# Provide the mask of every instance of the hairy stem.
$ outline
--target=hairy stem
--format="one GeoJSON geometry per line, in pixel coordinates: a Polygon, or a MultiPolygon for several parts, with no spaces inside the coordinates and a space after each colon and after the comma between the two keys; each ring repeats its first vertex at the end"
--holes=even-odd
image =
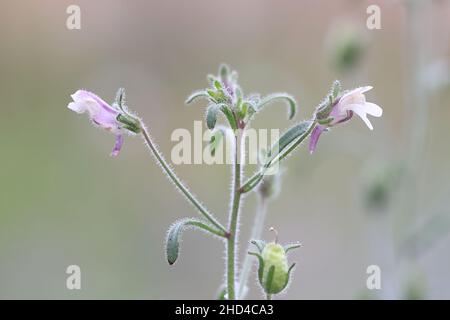
{"type": "Polygon", "coordinates": [[[141,122],[142,131],[142,135],[148,147],[170,179],[171,179],[178,188],[186,197],[199,211],[209,222],[220,230],[224,233],[226,233],[226,230],[224,226],[214,218],[212,214],[207,210],[187,188],[181,181],[167,163],[164,158],[160,151],[156,148],[147,131],[144,124],[141,122]]]}
{"type": "MultiPolygon", "coordinates": [[[[261,239],[263,229],[265,221],[267,210],[267,201],[264,197],[260,197],[258,202],[257,207],[256,213],[254,218],[253,227],[251,235],[250,240],[257,240],[261,239]]],[[[252,263],[252,259],[251,255],[247,254],[244,259],[244,260],[240,276],[238,296],[239,299],[242,299],[244,292],[246,286],[250,275],[251,267],[252,263]]],[[[247,251],[250,251],[250,245],[249,248],[247,251]]]]}
{"type": "Polygon", "coordinates": [[[235,288],[235,265],[237,252],[236,251],[237,233],[237,229],[239,214],[241,194],[240,190],[242,167],[241,169],[242,159],[242,142],[243,132],[237,132],[235,136],[235,150],[233,166],[234,176],[232,191],[232,201],[229,218],[229,236],[227,240],[227,289],[228,299],[232,300],[236,299],[235,288]]]}

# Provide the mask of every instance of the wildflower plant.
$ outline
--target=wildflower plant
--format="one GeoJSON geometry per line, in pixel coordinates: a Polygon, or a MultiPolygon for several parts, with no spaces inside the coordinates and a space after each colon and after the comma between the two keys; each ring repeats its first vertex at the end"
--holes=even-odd
{"type": "MultiPolygon", "coordinates": [[[[283,133],[271,147],[261,151],[259,169],[248,179],[244,179],[245,133],[255,116],[268,106],[277,101],[284,101],[288,108],[288,118],[293,119],[297,110],[297,104],[293,96],[285,93],[275,93],[264,96],[257,94],[245,95],[238,83],[238,74],[226,65],[221,65],[218,74],[208,76],[209,87],[195,92],[187,98],[186,105],[198,101],[205,101],[207,105],[205,117],[207,127],[215,132],[212,136],[210,146],[212,154],[225,132],[231,132],[233,153],[232,170],[232,182],[227,225],[220,221],[187,187],[178,177],[154,143],[147,128],[141,119],[129,111],[125,103],[125,93],[123,89],[118,90],[115,101],[110,105],[93,93],[80,89],[72,95],[73,102],[69,103],[68,108],[78,113],[87,113],[94,124],[114,134],[117,139],[111,156],[117,156],[122,148],[124,134],[140,135],[154,158],[177,188],[198,211],[200,218],[182,218],[171,225],[167,233],[166,246],[166,257],[169,264],[174,264],[179,257],[181,233],[188,228],[202,231],[223,241],[226,248],[225,276],[226,280],[222,296],[231,300],[244,298],[251,260],[246,257],[239,279],[237,274],[238,240],[238,227],[244,195],[253,190],[259,195],[259,200],[264,203],[279,192],[279,163],[294,151],[304,141],[310,136],[309,148],[312,153],[315,149],[320,135],[332,127],[351,119],[354,113],[361,117],[372,130],[372,127],[366,115],[381,116],[382,110],[377,105],[366,102],[364,93],[372,87],[363,87],[343,92],[338,81],[333,84],[330,92],[309,119],[296,123],[283,133]],[[219,115],[223,116],[226,126],[217,125],[219,115]]],[[[250,252],[259,259],[258,280],[268,299],[284,290],[288,286],[290,275],[294,265],[288,266],[286,253],[299,245],[280,246],[277,240],[267,244],[260,240],[263,227],[265,206],[255,216],[255,228],[250,242],[257,247],[257,252],[250,252]]]]}

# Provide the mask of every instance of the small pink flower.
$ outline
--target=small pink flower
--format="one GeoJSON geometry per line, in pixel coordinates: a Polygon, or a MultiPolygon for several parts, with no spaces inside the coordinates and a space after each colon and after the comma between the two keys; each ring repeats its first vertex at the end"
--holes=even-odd
{"type": "Polygon", "coordinates": [[[123,132],[121,123],[117,121],[117,116],[122,113],[111,106],[96,95],[90,92],[83,90],[79,90],[71,95],[73,102],[68,103],[68,108],[80,114],[86,112],[88,113],[90,118],[94,124],[113,133],[116,137],[116,141],[111,156],[117,156],[121,149],[123,142],[123,132]]]}
{"type": "Polygon", "coordinates": [[[322,125],[320,124],[315,127],[311,135],[309,149],[311,153],[315,150],[319,138],[322,133],[328,129],[328,128],[347,121],[351,119],[354,113],[355,113],[363,120],[370,130],[374,130],[370,121],[367,117],[368,114],[377,117],[381,117],[383,111],[381,107],[373,103],[367,102],[364,93],[372,89],[371,85],[351,90],[345,93],[336,101],[334,103],[329,116],[332,120],[327,124],[322,125]]]}

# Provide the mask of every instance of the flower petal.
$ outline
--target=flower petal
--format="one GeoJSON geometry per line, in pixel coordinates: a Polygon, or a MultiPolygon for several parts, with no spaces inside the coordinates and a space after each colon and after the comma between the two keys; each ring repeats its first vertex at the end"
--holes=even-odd
{"type": "Polygon", "coordinates": [[[353,111],[355,113],[363,120],[370,130],[373,130],[373,127],[370,121],[367,117],[366,109],[364,105],[357,104],[353,104],[348,106],[348,109],[353,111]]]}
{"type": "Polygon", "coordinates": [[[114,157],[115,157],[119,154],[123,144],[123,135],[119,134],[117,136],[116,134],[116,139],[114,147],[112,153],[111,151],[111,156],[114,157]]]}
{"type": "Polygon", "coordinates": [[[76,112],[81,114],[82,113],[86,111],[85,105],[77,102],[70,102],[67,107],[72,110],[76,112]]]}
{"type": "MultiPolygon", "coordinates": [[[[86,103],[90,104],[93,108],[99,109],[103,109],[97,112],[100,112],[105,111],[112,114],[116,114],[119,112],[114,108],[112,107],[102,99],[100,97],[93,93],[85,90],[77,90],[74,94],[70,95],[75,102],[86,103]]],[[[91,108],[90,111],[92,111],[91,108]]]]}
{"type": "Polygon", "coordinates": [[[311,134],[309,146],[309,150],[311,154],[315,151],[318,140],[323,131],[327,130],[326,129],[326,127],[321,125],[317,125],[311,134]]]}
{"type": "Polygon", "coordinates": [[[371,86],[364,86],[362,87],[356,88],[355,91],[357,91],[362,94],[374,88],[371,86]]]}
{"type": "Polygon", "coordinates": [[[339,100],[337,107],[340,113],[344,113],[347,109],[348,111],[348,106],[352,104],[362,104],[366,103],[366,99],[364,94],[363,93],[371,89],[373,87],[366,86],[368,87],[362,87],[354,89],[344,94],[339,100]]]}
{"type": "Polygon", "coordinates": [[[359,87],[351,90],[346,93],[341,97],[340,101],[344,101],[343,100],[348,98],[351,96],[359,95],[364,93],[372,89],[374,87],[370,86],[365,86],[363,87],[359,87]]]}
{"type": "Polygon", "coordinates": [[[364,107],[366,111],[366,113],[376,117],[381,117],[383,112],[382,108],[377,105],[373,103],[366,102],[364,105],[364,107]]]}

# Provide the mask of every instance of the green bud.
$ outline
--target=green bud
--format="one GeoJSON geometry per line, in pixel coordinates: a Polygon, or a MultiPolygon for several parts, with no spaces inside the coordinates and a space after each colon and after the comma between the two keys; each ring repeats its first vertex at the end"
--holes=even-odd
{"type": "Polygon", "coordinates": [[[264,248],[262,254],[262,258],[264,262],[264,267],[261,284],[265,290],[266,293],[271,294],[276,294],[282,291],[286,287],[288,280],[288,264],[286,254],[283,247],[281,245],[274,243],[268,243],[264,248]]]}
{"type": "Polygon", "coordinates": [[[292,244],[284,247],[278,243],[276,238],[275,242],[267,243],[261,240],[254,240],[250,242],[253,243],[260,253],[250,252],[248,253],[255,256],[258,258],[259,262],[258,274],[259,282],[265,293],[269,295],[281,293],[286,288],[289,282],[291,272],[295,264],[295,263],[288,267],[287,252],[300,246],[299,244],[292,244]]]}
{"type": "Polygon", "coordinates": [[[217,80],[215,80],[214,83],[214,85],[217,90],[221,90],[222,88],[222,84],[217,80]]]}
{"type": "Polygon", "coordinates": [[[116,119],[119,122],[123,124],[123,128],[124,128],[132,132],[137,134],[141,132],[142,130],[141,123],[139,119],[132,116],[128,114],[119,114],[116,119]]]}
{"type": "Polygon", "coordinates": [[[222,81],[228,78],[230,71],[229,67],[225,64],[221,64],[219,68],[219,74],[222,79],[222,81]]]}
{"type": "Polygon", "coordinates": [[[329,123],[334,119],[329,117],[333,107],[338,100],[341,95],[341,86],[339,81],[335,80],[332,85],[329,93],[326,98],[322,101],[316,109],[316,118],[320,124],[327,124],[329,123]]]}
{"type": "Polygon", "coordinates": [[[336,99],[339,95],[342,89],[339,80],[335,80],[332,86],[332,91],[331,91],[333,99],[336,99]]]}

